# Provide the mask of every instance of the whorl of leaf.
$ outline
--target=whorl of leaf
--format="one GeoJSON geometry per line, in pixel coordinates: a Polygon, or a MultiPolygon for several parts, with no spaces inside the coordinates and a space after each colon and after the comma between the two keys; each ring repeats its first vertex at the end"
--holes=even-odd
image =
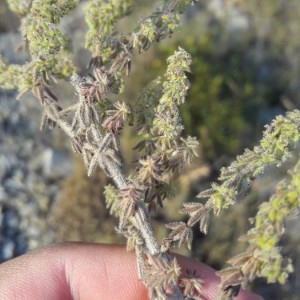
{"type": "Polygon", "coordinates": [[[120,131],[124,126],[125,121],[129,120],[131,116],[131,110],[128,105],[124,102],[117,102],[113,105],[115,109],[111,110],[107,110],[106,113],[109,117],[102,123],[103,129],[104,127],[107,131],[116,132],[120,131]]]}
{"type": "Polygon", "coordinates": [[[118,204],[119,215],[120,219],[119,225],[119,229],[122,229],[129,221],[130,217],[134,216],[138,206],[141,205],[142,191],[141,189],[136,188],[133,186],[128,186],[120,190],[120,194],[119,198],[121,199],[118,204]]]}
{"type": "Polygon", "coordinates": [[[203,285],[204,281],[197,275],[196,270],[188,269],[187,268],[185,276],[182,276],[180,279],[179,286],[182,287],[184,296],[189,299],[191,298],[195,300],[199,300],[203,299],[203,298],[199,296],[202,291],[203,293],[203,285]]]}
{"type": "Polygon", "coordinates": [[[191,226],[184,222],[172,222],[174,223],[169,223],[165,225],[168,229],[171,229],[171,233],[169,235],[167,239],[168,240],[172,241],[172,243],[174,243],[178,241],[178,247],[181,247],[186,243],[189,250],[191,249],[193,237],[193,232],[191,226]]]}
{"type": "MultiPolygon", "coordinates": [[[[148,261],[149,266],[145,269],[144,280],[147,285],[151,288],[155,289],[158,293],[162,290],[166,290],[170,285],[177,282],[181,272],[180,266],[178,264],[176,258],[170,262],[162,261],[156,257],[149,257],[149,263],[148,261]]],[[[150,299],[156,299],[155,297],[150,299]]]]}
{"type": "Polygon", "coordinates": [[[140,159],[139,162],[141,166],[139,169],[138,177],[139,181],[140,182],[144,185],[148,185],[151,186],[155,181],[159,181],[163,179],[161,177],[160,164],[161,162],[160,157],[156,156],[148,156],[148,157],[144,159],[140,159]]]}

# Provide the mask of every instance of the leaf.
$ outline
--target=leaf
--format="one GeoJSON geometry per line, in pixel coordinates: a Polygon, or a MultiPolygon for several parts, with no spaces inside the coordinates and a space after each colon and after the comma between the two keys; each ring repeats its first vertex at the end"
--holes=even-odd
{"type": "Polygon", "coordinates": [[[197,195],[197,198],[208,198],[210,197],[216,192],[215,189],[212,188],[210,189],[205,190],[197,195]]]}
{"type": "Polygon", "coordinates": [[[191,227],[187,226],[188,225],[184,222],[175,222],[173,223],[169,223],[165,225],[167,228],[172,230],[172,231],[169,235],[168,239],[172,239],[174,241],[178,241],[178,246],[180,247],[186,242],[189,250],[190,248],[191,250],[191,245],[193,237],[193,232],[191,227]]]}
{"type": "Polygon", "coordinates": [[[253,253],[253,251],[247,251],[242,253],[241,253],[231,258],[227,261],[228,263],[234,266],[238,266],[242,265],[252,257],[253,253]]]}
{"type": "Polygon", "coordinates": [[[230,267],[216,272],[216,273],[220,278],[221,276],[221,285],[224,290],[228,288],[228,287],[240,285],[245,280],[244,276],[241,271],[239,267],[230,267]]]}
{"type": "Polygon", "coordinates": [[[183,208],[181,209],[180,210],[181,213],[186,214],[191,214],[198,213],[204,209],[204,205],[202,203],[196,202],[188,202],[183,204],[183,208]]]}
{"type": "Polygon", "coordinates": [[[209,212],[205,213],[207,214],[202,215],[199,223],[199,228],[200,232],[204,232],[202,233],[207,234],[209,219],[209,212]]]}
{"type": "Polygon", "coordinates": [[[95,169],[97,165],[98,161],[98,154],[94,154],[91,160],[90,159],[90,163],[88,169],[87,175],[90,176],[91,176],[95,169]]]}

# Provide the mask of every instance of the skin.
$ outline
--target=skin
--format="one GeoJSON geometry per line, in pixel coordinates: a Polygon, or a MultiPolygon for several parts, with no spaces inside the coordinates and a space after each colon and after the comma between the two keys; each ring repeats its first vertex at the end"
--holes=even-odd
{"type": "MultiPolygon", "coordinates": [[[[0,283],[1,299],[12,300],[38,300],[42,299],[53,300],[95,300],[104,299],[139,300],[148,299],[146,288],[138,279],[136,273],[136,265],[134,253],[127,253],[123,246],[118,245],[84,244],[80,243],[65,243],[51,246],[31,252],[6,262],[0,265],[0,283]]],[[[201,274],[201,278],[205,281],[204,286],[205,291],[203,295],[205,300],[215,299],[219,281],[213,269],[206,265],[181,256],[176,256],[182,269],[192,268],[197,270],[197,274],[201,274]]],[[[262,300],[259,296],[242,291],[236,300],[262,300]]]]}

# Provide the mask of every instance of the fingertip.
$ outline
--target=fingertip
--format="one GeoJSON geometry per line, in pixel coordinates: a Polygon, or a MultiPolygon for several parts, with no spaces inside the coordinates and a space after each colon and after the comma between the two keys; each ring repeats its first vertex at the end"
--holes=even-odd
{"type": "Polygon", "coordinates": [[[142,283],[138,281],[136,274],[136,266],[134,254],[126,252],[123,246],[111,246],[95,244],[65,243],[50,246],[24,255],[2,264],[0,270],[0,288],[3,298],[11,300],[25,299],[38,300],[42,299],[53,300],[62,299],[66,300],[77,299],[87,300],[100,299],[122,299],[127,300],[142,299],[146,299],[147,295],[146,289],[142,283]]]}

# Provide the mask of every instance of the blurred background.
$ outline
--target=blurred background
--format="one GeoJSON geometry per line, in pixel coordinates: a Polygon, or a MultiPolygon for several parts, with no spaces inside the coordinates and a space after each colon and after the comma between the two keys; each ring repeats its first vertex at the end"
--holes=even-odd
{"type": "MultiPolygon", "coordinates": [[[[177,212],[183,202],[195,201],[195,196],[217,178],[221,167],[229,164],[246,147],[250,148],[258,142],[265,124],[269,123],[275,116],[300,107],[300,2],[296,0],[199,0],[195,6],[191,6],[183,17],[183,26],[169,39],[155,45],[147,53],[140,55],[136,54],[133,60],[133,71],[127,80],[127,87],[122,99],[134,103],[143,87],[158,76],[164,74],[166,67],[166,59],[180,45],[193,56],[192,73],[188,75],[191,83],[187,101],[181,109],[186,134],[197,136],[200,142],[199,156],[176,182],[176,197],[165,201],[164,208],[157,211],[153,217],[153,224],[157,238],[161,240],[167,233],[163,223],[180,220],[184,217],[177,212]]],[[[121,243],[126,241],[113,230],[117,222],[106,209],[103,191],[106,184],[111,183],[100,170],[88,179],[82,161],[72,153],[69,142],[59,130],[40,132],[39,127],[41,111],[38,101],[28,93],[21,102],[15,101],[16,91],[0,90],[0,263],[33,249],[59,241],[81,241],[88,242],[121,243]]],[[[213,220],[208,235],[204,237],[195,229],[195,238],[191,251],[181,250],[183,254],[195,257],[219,269],[226,266],[226,260],[247,246],[237,240],[249,227],[249,218],[255,214],[259,204],[269,198],[276,184],[286,173],[287,165],[279,169],[268,170],[265,175],[254,182],[242,201],[234,206],[220,217],[213,220]]],[[[293,259],[295,270],[288,283],[282,286],[275,284],[267,285],[263,279],[257,280],[250,286],[266,299],[299,299],[300,289],[300,222],[295,218],[287,221],[287,232],[281,243],[283,253],[293,259]]],[[[28,58],[27,53],[14,51],[23,40],[18,30],[19,20],[7,7],[6,1],[0,0],[0,53],[10,63],[24,63],[28,58]]],[[[82,48],[86,28],[80,7],[61,22],[61,28],[71,39],[74,53],[73,58],[78,70],[84,70],[90,58],[89,53],[82,48]]],[[[125,33],[130,31],[139,19],[153,8],[153,1],[138,1],[134,15],[121,21],[118,27],[125,33]]],[[[131,128],[124,128],[122,140],[123,153],[126,159],[126,172],[130,172],[135,157],[131,149],[137,140],[131,128]]],[[[75,96],[69,83],[59,82],[55,89],[62,103],[71,103],[75,96]]],[[[81,6],[86,1],[79,1],[81,6]]]]}

